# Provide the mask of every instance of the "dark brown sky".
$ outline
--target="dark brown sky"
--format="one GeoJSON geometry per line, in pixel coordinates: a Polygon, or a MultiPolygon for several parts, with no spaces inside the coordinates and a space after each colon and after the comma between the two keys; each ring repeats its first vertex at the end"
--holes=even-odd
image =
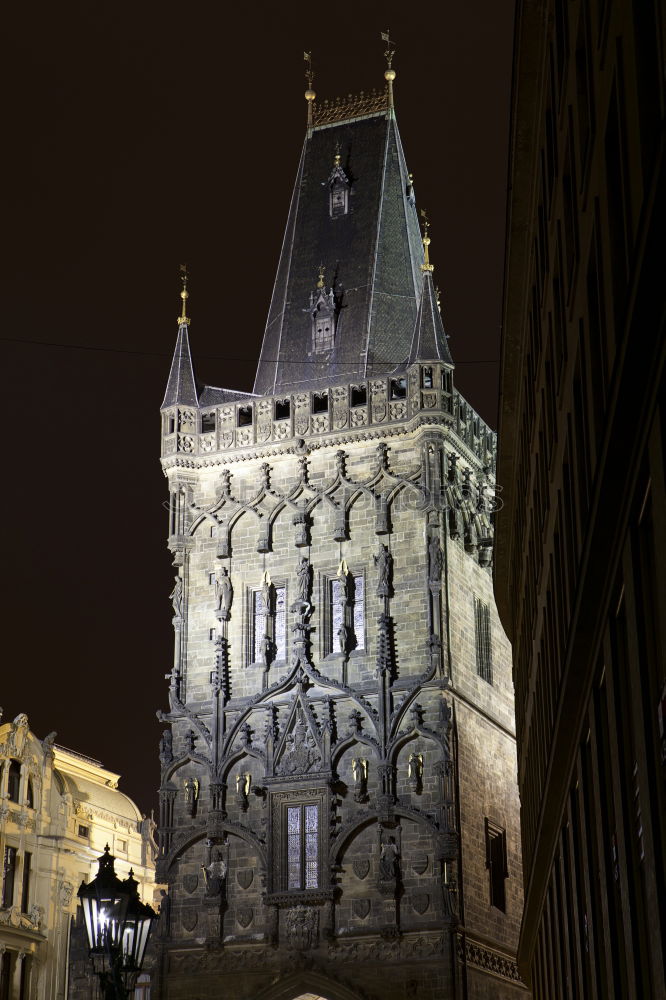
{"type": "Polygon", "coordinates": [[[330,98],[382,86],[384,63],[379,32],[389,27],[396,42],[396,109],[407,160],[415,179],[418,206],[429,209],[433,259],[460,390],[489,423],[496,424],[513,10],[510,0],[421,4],[362,2],[345,7],[297,2],[226,5],[209,2],[42,2],[16,5],[4,27],[4,135],[3,284],[4,572],[4,649],[0,698],[6,720],[25,710],[39,737],[56,728],[60,743],[97,758],[123,775],[122,787],[149,810],[159,780],[156,708],[166,708],[166,674],[172,657],[164,481],[159,466],[159,409],[176,334],[179,262],[189,263],[191,338],[197,375],[211,384],[251,389],[305,123],[303,49],[313,50],[317,95],[330,98]]]}

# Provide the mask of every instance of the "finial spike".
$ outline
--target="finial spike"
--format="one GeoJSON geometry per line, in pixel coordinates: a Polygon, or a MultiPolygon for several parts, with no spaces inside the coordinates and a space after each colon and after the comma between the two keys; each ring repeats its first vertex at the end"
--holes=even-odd
{"type": "Polygon", "coordinates": [[[430,225],[427,213],[423,208],[420,212],[423,221],[424,235],[422,239],[424,250],[424,262],[421,266],[421,270],[432,272],[434,268],[429,259],[429,248],[431,241],[429,234],[430,225]]]}
{"type": "Polygon", "coordinates": [[[319,272],[317,284],[316,288],[323,289],[325,286],[324,275],[325,269],[323,264],[319,264],[319,272]]]}
{"type": "Polygon", "coordinates": [[[386,47],[384,54],[387,64],[387,68],[384,74],[388,87],[388,106],[391,111],[394,107],[393,92],[393,82],[396,77],[396,73],[392,66],[392,61],[396,48],[395,44],[390,38],[390,32],[388,28],[385,32],[381,31],[381,39],[386,43],[386,47]]]}
{"type": "Polygon", "coordinates": [[[304,59],[307,64],[305,75],[308,85],[304,95],[307,103],[308,112],[307,113],[307,122],[308,128],[312,128],[313,124],[313,105],[316,95],[313,87],[314,73],[312,67],[312,57],[311,52],[304,52],[304,59]]]}
{"type": "Polygon", "coordinates": [[[187,289],[188,276],[188,269],[187,264],[180,264],[180,270],[182,289],[180,295],[182,302],[181,314],[178,319],[178,325],[189,324],[190,320],[186,313],[186,306],[188,297],[189,297],[187,289]]]}

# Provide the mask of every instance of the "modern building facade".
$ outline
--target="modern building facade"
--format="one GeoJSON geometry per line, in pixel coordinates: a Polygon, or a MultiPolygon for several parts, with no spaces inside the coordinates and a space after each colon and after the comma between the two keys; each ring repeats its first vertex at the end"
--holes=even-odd
{"type": "Polygon", "coordinates": [[[0,725],[0,850],[3,862],[0,907],[0,1000],[64,1000],[68,997],[90,997],[93,984],[86,950],[78,961],[70,962],[70,946],[77,910],[77,890],[82,881],[90,881],[97,873],[97,861],[107,843],[116,856],[116,870],[125,878],[132,867],[143,900],[153,902],[156,846],[153,836],[154,822],[141,814],[135,804],[118,789],[119,776],[105,769],[99,762],[54,744],[55,732],[40,741],[30,730],[27,715],[19,714],[13,722],[0,725]]]}
{"type": "Polygon", "coordinates": [[[184,293],[176,348],[162,409],[162,462],[170,497],[168,540],[176,571],[172,594],[175,653],[162,741],[158,877],[170,886],[160,928],[162,998],[289,999],[311,994],[331,1000],[525,996],[514,960],[523,905],[510,649],[494,605],[491,575],[496,437],[457,392],[428,258],[430,238],[419,231],[415,196],[396,124],[389,67],[385,92],[319,106],[308,88],[308,125],[285,233],[253,394],[204,385],[194,378],[184,293]]]}
{"type": "Polygon", "coordinates": [[[664,7],[653,0],[630,3],[519,2],[516,40],[498,471],[505,505],[497,521],[495,577],[499,611],[513,647],[526,898],[519,959],[537,998],[639,998],[664,996],[666,806],[664,781],[665,737],[666,590],[658,556],[666,550],[664,478],[664,315],[663,242],[664,220],[664,7]]]}

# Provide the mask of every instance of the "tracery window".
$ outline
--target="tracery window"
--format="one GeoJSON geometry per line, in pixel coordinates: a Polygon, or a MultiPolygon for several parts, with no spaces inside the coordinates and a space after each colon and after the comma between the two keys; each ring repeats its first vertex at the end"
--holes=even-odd
{"type": "Polygon", "coordinates": [[[252,646],[251,655],[253,663],[266,662],[267,655],[269,662],[286,659],[286,642],[287,638],[286,615],[286,586],[271,586],[268,595],[268,606],[266,602],[266,593],[261,590],[252,591],[252,646]]]}
{"type": "Polygon", "coordinates": [[[288,891],[314,889],[319,887],[319,803],[295,803],[287,806],[286,811],[286,861],[287,887],[288,891]]]}
{"type": "Polygon", "coordinates": [[[490,904],[506,913],[506,899],[505,880],[508,876],[507,864],[506,835],[505,830],[495,826],[486,818],[485,823],[486,855],[486,866],[489,871],[490,895],[490,904]]]}

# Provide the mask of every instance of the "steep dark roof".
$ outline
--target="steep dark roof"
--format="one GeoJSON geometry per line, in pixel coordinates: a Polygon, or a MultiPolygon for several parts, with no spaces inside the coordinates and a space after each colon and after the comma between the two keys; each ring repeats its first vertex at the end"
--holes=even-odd
{"type": "Polygon", "coordinates": [[[421,290],[420,265],[424,257],[414,202],[408,191],[409,178],[394,114],[382,112],[312,129],[305,142],[298,170],[254,388],[260,394],[291,392],[327,384],[339,378],[361,379],[387,373],[406,361],[410,351],[421,290]],[[333,287],[339,306],[334,348],[326,353],[313,354],[311,314],[308,307],[320,264],[325,265],[326,285],[333,287]],[[350,182],[348,214],[332,217],[329,208],[329,184],[338,148],[341,168],[350,182]]]}
{"type": "Polygon", "coordinates": [[[179,325],[178,334],[162,408],[178,404],[198,406],[198,397],[189,344],[188,324],[184,322],[179,325]]]}
{"type": "Polygon", "coordinates": [[[437,303],[435,290],[433,286],[432,274],[431,270],[424,270],[423,275],[423,290],[417,316],[409,358],[409,364],[419,361],[430,361],[439,360],[449,364],[453,364],[437,303]]]}

